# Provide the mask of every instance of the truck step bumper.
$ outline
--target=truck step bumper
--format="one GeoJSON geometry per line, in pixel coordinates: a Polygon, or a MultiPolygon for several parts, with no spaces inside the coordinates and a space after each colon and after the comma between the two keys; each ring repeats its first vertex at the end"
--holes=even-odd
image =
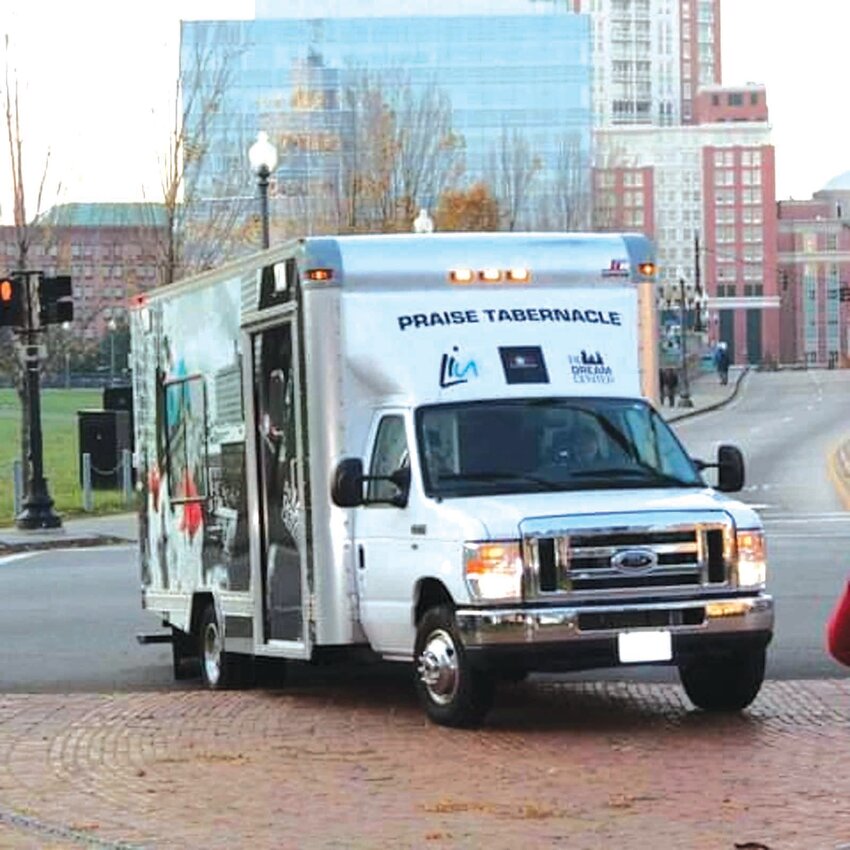
{"type": "Polygon", "coordinates": [[[503,647],[553,649],[553,645],[570,646],[580,650],[581,645],[615,641],[621,632],[648,630],[666,630],[672,634],[674,646],[686,637],[700,639],[724,636],[772,635],[775,608],[772,597],[766,594],[756,596],[734,597],[706,600],[681,600],[659,603],[610,606],[573,606],[496,609],[459,608],[456,612],[456,618],[465,648],[471,650],[503,647]]]}

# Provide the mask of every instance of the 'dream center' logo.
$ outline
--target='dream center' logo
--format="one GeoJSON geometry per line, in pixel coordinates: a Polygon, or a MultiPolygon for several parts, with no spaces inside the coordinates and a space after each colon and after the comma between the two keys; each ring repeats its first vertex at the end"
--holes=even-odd
{"type": "Polygon", "coordinates": [[[613,371],[610,366],[606,365],[603,356],[598,352],[592,353],[582,350],[578,356],[570,354],[569,359],[574,382],[579,383],[609,384],[614,382],[613,371]]]}
{"type": "Polygon", "coordinates": [[[459,353],[458,346],[453,346],[451,354],[442,354],[440,370],[440,387],[445,388],[468,382],[472,378],[478,378],[478,366],[473,358],[462,364],[455,355],[459,353]]]}

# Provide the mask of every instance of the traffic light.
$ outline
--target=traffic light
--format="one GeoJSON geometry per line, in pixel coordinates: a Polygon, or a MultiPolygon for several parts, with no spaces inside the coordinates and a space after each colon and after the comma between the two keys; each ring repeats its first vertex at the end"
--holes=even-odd
{"type": "Polygon", "coordinates": [[[70,275],[50,276],[40,276],[38,281],[39,291],[39,326],[69,322],[73,320],[72,284],[70,275]]]}
{"type": "Polygon", "coordinates": [[[18,275],[11,275],[0,278],[0,326],[22,327],[24,322],[26,291],[26,279],[18,275]]]}

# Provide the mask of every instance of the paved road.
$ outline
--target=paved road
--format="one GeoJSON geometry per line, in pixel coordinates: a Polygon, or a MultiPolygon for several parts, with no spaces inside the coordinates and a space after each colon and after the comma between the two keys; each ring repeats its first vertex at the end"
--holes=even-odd
{"type": "Polygon", "coordinates": [[[109,691],[172,687],[170,646],[142,646],[135,641],[135,632],[156,630],[157,621],[141,609],[136,546],[113,546],[90,549],[25,553],[0,559],[0,692],[43,691],[109,691]]]}
{"type": "Polygon", "coordinates": [[[828,657],[823,648],[823,625],[842,584],[850,572],[850,514],[845,513],[829,474],[828,458],[839,441],[850,434],[850,422],[847,418],[850,376],[846,371],[804,371],[749,374],[741,396],[722,410],[681,421],[674,426],[693,455],[710,459],[718,442],[729,441],[738,444],[746,455],[748,484],[741,497],[758,508],[765,522],[768,542],[769,585],[777,600],[777,631],[769,652],[768,676],[775,678],[810,678],[846,675],[846,671],[828,657]]]}

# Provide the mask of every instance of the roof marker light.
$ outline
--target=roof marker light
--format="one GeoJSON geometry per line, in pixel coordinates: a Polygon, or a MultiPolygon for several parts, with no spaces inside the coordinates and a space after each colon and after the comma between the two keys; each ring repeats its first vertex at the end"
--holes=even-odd
{"type": "Polygon", "coordinates": [[[449,273],[449,278],[452,283],[457,283],[462,284],[471,283],[474,279],[474,275],[472,270],[467,268],[451,269],[449,273]]]}
{"type": "Polygon", "coordinates": [[[515,267],[517,268],[512,268],[507,271],[507,279],[512,282],[529,282],[531,277],[530,269],[522,267],[515,267]]]}
{"type": "Polygon", "coordinates": [[[479,272],[479,279],[484,282],[493,283],[501,281],[502,277],[502,273],[500,269],[489,268],[488,269],[484,269],[479,272]]]}
{"type": "Polygon", "coordinates": [[[317,281],[330,281],[333,277],[333,270],[326,268],[307,269],[306,276],[308,280],[317,281]]]}

